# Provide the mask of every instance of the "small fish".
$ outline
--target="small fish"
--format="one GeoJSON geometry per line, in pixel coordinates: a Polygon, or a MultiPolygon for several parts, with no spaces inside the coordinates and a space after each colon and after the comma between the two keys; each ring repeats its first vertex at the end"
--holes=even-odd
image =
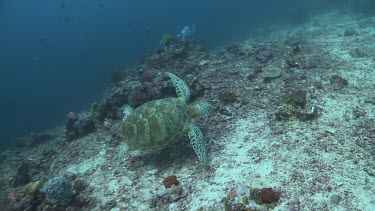
{"type": "Polygon", "coordinates": [[[63,22],[69,23],[71,21],[69,17],[64,16],[63,19],[62,17],[63,22]]]}
{"type": "Polygon", "coordinates": [[[39,42],[43,43],[44,42],[46,41],[47,36],[46,35],[42,35],[39,40],[39,42]]]}
{"type": "Polygon", "coordinates": [[[146,33],[144,34],[150,35],[152,31],[151,30],[149,27],[146,27],[144,31],[146,33]]]}

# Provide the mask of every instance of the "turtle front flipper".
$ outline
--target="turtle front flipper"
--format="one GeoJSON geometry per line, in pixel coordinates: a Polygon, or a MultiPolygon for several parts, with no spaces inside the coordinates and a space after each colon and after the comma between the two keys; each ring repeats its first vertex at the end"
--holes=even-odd
{"type": "Polygon", "coordinates": [[[198,159],[202,164],[207,165],[207,157],[206,146],[203,135],[202,131],[196,126],[192,124],[189,125],[188,135],[191,144],[198,157],[198,159]]]}
{"type": "Polygon", "coordinates": [[[182,99],[186,102],[189,100],[190,96],[190,91],[188,87],[185,83],[185,82],[175,75],[169,72],[164,73],[170,78],[172,82],[174,87],[175,87],[177,95],[177,97],[182,99]]]}

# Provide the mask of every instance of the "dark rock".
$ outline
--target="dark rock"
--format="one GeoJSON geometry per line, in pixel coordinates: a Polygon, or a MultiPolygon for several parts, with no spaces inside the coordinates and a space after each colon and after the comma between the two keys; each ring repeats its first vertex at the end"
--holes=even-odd
{"type": "Polygon", "coordinates": [[[359,33],[353,28],[349,28],[345,30],[344,35],[345,37],[358,35],[359,33]]]}
{"type": "Polygon", "coordinates": [[[148,69],[144,71],[143,70],[140,80],[142,82],[152,82],[157,75],[158,72],[154,69],[148,69]]]}
{"type": "Polygon", "coordinates": [[[294,68],[298,68],[300,65],[296,58],[292,57],[288,57],[290,58],[287,58],[286,62],[289,67],[294,68]]]}
{"type": "Polygon", "coordinates": [[[271,50],[272,49],[265,48],[260,50],[259,50],[257,54],[256,55],[256,60],[262,62],[262,63],[266,63],[270,61],[273,57],[274,55],[271,50]]]}
{"type": "Polygon", "coordinates": [[[289,94],[284,97],[286,103],[287,103],[298,106],[304,107],[306,104],[306,91],[302,90],[297,90],[289,94]]]}
{"type": "Polygon", "coordinates": [[[125,69],[121,67],[117,67],[116,69],[115,67],[115,70],[111,72],[110,77],[110,81],[113,86],[118,86],[122,85],[120,84],[126,77],[126,73],[125,69]]]}
{"type": "Polygon", "coordinates": [[[65,136],[68,140],[72,140],[78,138],[83,137],[95,131],[96,130],[94,121],[89,117],[81,117],[74,113],[75,112],[70,112],[68,115],[67,121],[65,125],[65,136]]]}
{"type": "Polygon", "coordinates": [[[225,103],[232,103],[236,102],[238,98],[238,94],[234,92],[230,91],[224,91],[226,92],[221,92],[219,95],[219,99],[225,103]]]}
{"type": "Polygon", "coordinates": [[[349,83],[347,80],[340,76],[336,74],[337,75],[333,75],[330,79],[330,82],[332,86],[333,89],[336,90],[340,90],[346,87],[349,83]]]}
{"type": "Polygon", "coordinates": [[[38,132],[40,133],[32,133],[31,136],[31,140],[29,144],[30,147],[34,147],[39,145],[43,143],[48,141],[48,140],[52,139],[52,135],[51,135],[48,133],[42,132],[38,132]]]}
{"type": "Polygon", "coordinates": [[[14,178],[13,187],[16,187],[25,185],[30,182],[29,170],[30,168],[29,164],[25,162],[22,162],[21,166],[17,169],[17,172],[14,178]]]}
{"type": "Polygon", "coordinates": [[[301,52],[301,49],[299,45],[295,45],[294,47],[293,45],[293,51],[292,49],[293,54],[297,54],[301,52]]]}
{"type": "Polygon", "coordinates": [[[332,204],[336,205],[340,203],[342,199],[342,197],[340,195],[336,194],[335,194],[331,196],[331,200],[330,200],[332,204]]]}

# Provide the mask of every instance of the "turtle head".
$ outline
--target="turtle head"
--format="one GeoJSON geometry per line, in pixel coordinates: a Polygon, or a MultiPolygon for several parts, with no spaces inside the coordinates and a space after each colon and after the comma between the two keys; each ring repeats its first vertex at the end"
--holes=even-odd
{"type": "Polygon", "coordinates": [[[198,102],[200,103],[193,104],[189,106],[188,111],[188,116],[189,114],[190,118],[194,118],[194,117],[206,115],[212,112],[213,111],[213,107],[210,103],[206,102],[198,102]]]}

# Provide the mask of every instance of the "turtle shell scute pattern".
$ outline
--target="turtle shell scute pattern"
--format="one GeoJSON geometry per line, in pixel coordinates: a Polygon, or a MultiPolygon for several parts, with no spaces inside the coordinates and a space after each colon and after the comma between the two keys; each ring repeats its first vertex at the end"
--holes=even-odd
{"type": "Polygon", "coordinates": [[[166,98],[148,102],[135,109],[129,116],[122,125],[120,132],[120,134],[130,149],[136,149],[148,152],[158,151],[168,146],[172,142],[177,140],[182,134],[186,133],[187,124],[191,120],[187,114],[187,104],[182,99],[176,98],[166,98]]]}

